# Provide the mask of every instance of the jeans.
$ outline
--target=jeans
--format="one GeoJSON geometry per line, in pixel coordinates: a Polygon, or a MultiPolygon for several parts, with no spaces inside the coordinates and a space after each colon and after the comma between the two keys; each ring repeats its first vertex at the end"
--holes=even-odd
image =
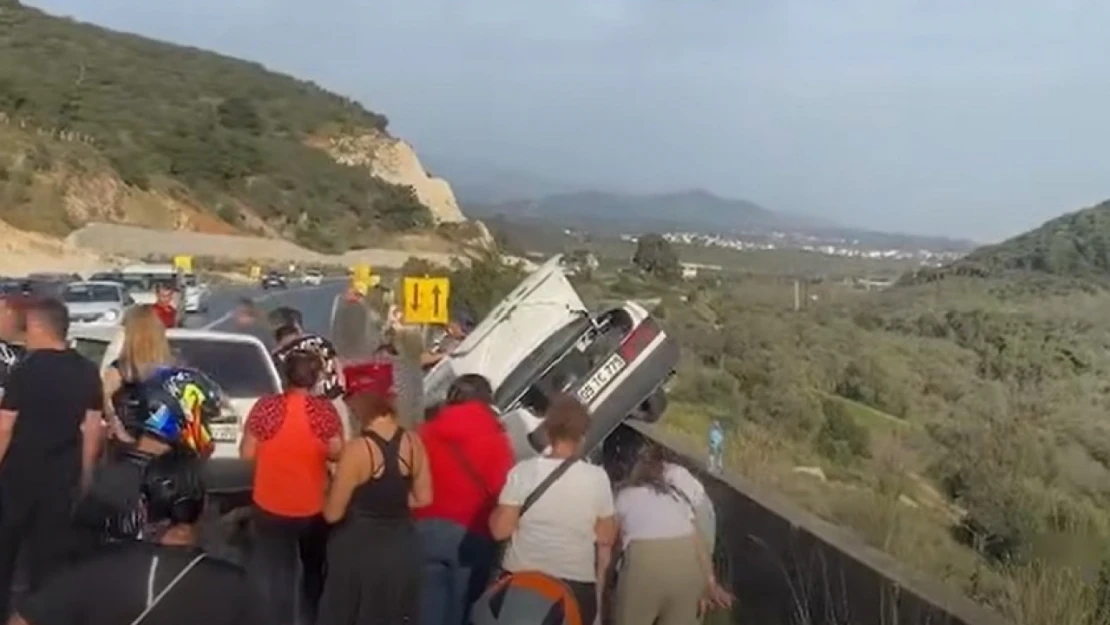
{"type": "Polygon", "coordinates": [[[469,533],[465,527],[454,522],[441,519],[422,519],[416,523],[423,556],[420,617],[421,625],[467,625],[470,605],[481,595],[489,579],[495,553],[495,544],[490,538],[469,533]]]}
{"type": "Polygon", "coordinates": [[[291,625],[298,621],[297,607],[307,623],[314,623],[323,587],[326,553],[326,538],[327,526],[321,517],[294,518],[278,516],[255,508],[255,544],[252,571],[257,578],[267,606],[272,610],[270,621],[278,625],[291,625]],[[298,563],[301,573],[301,583],[297,585],[298,563]]]}

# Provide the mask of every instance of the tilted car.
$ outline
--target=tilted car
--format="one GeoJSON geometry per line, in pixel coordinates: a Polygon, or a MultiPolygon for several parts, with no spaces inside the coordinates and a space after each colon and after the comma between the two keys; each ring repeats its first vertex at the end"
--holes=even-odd
{"type": "Polygon", "coordinates": [[[102,281],[71,282],[62,289],[61,296],[68,310],[71,324],[100,324],[113,326],[120,324],[124,313],[134,302],[124,286],[118,282],[102,281]]]}
{"type": "Polygon", "coordinates": [[[562,269],[559,255],[544,263],[509,294],[452,352],[433,367],[425,377],[425,399],[428,406],[443,402],[449,384],[461,374],[478,373],[488,378],[495,393],[495,404],[512,439],[518,460],[542,453],[548,444],[539,426],[550,396],[560,392],[573,394],[588,407],[593,420],[584,445],[595,452],[607,436],[628,418],[656,421],[666,408],[664,386],[678,366],[679,346],[645,308],[632,302],[591,315],[562,269]]]}

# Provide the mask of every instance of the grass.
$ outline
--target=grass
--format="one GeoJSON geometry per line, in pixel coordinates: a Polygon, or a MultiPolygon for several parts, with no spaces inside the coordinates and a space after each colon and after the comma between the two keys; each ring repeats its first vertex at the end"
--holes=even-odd
{"type": "MultiPolygon", "coordinates": [[[[855,416],[879,433],[872,445],[876,469],[866,474],[833,466],[804,445],[792,442],[754,423],[742,419],[728,437],[726,468],[761,486],[775,490],[817,516],[852,532],[862,541],[998,610],[1015,625],[1102,625],[1110,619],[1098,613],[1099,598],[1089,576],[1075,568],[1047,565],[1039,560],[1022,566],[994,567],[952,537],[953,508],[925,480],[916,474],[898,444],[891,441],[909,426],[897,418],[840,398],[851,406],[855,416]],[[830,476],[826,480],[796,471],[797,467],[819,467],[830,476]]],[[[710,417],[700,405],[674,402],[661,425],[669,437],[696,448],[705,448],[710,417]]],[[[708,623],[725,623],[724,617],[717,615],[708,623]]]]}

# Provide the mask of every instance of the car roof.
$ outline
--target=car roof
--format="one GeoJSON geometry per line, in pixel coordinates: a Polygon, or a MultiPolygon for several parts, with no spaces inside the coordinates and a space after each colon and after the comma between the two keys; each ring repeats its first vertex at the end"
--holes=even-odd
{"type": "MultiPolygon", "coordinates": [[[[174,328],[166,331],[167,339],[202,340],[242,343],[262,343],[256,337],[244,334],[197,329],[174,328]]],[[[122,326],[91,326],[74,326],[70,329],[69,338],[73,339],[96,340],[109,342],[115,339],[122,331],[122,326]]]]}

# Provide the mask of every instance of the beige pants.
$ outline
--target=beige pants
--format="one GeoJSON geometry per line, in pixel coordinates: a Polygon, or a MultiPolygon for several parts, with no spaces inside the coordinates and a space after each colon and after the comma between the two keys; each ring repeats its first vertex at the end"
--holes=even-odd
{"type": "Polygon", "coordinates": [[[699,564],[693,536],[671,539],[633,540],[624,551],[623,565],[619,573],[615,598],[616,604],[615,625],[693,625],[699,622],[697,615],[698,603],[705,589],[706,580],[699,564]]]}

